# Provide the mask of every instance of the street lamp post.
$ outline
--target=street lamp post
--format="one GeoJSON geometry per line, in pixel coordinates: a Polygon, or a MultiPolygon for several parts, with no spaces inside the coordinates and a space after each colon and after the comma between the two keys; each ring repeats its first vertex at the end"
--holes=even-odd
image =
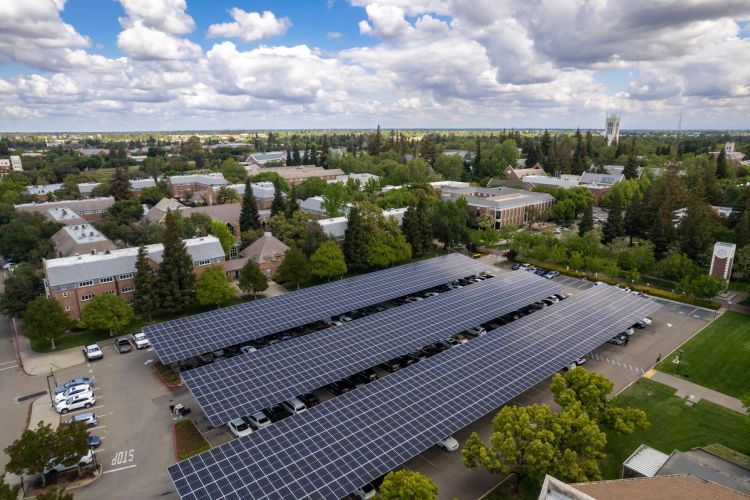
{"type": "Polygon", "coordinates": [[[676,374],[678,378],[680,373],[681,358],[684,351],[681,349],[678,350],[677,365],[677,367],[676,374]]]}

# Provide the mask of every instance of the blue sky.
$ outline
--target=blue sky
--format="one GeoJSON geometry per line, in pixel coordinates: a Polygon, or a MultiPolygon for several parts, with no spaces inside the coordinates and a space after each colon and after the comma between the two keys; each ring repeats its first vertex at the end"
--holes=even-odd
{"type": "Polygon", "coordinates": [[[0,131],[234,128],[309,128],[386,127],[599,128],[606,112],[622,112],[624,128],[672,128],[681,112],[688,128],[748,128],[750,98],[750,2],[743,0],[696,0],[692,2],[555,0],[488,2],[468,0],[292,0],[261,1],[217,0],[6,0],[0,4],[0,131]]]}

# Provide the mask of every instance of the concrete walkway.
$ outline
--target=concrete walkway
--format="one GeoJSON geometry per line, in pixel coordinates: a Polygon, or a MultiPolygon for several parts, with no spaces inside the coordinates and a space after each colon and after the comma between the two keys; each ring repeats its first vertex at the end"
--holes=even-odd
{"type": "Polygon", "coordinates": [[[267,297],[271,297],[281,295],[288,293],[288,290],[279,284],[274,281],[268,280],[268,287],[262,294],[267,297]]]}
{"type": "Polygon", "coordinates": [[[677,389],[676,396],[683,398],[693,396],[693,401],[696,402],[703,399],[737,412],[745,414],[747,411],[739,400],[727,395],[671,375],[655,370],[651,370],[643,376],[652,380],[677,389]]]}
{"type": "Polygon", "coordinates": [[[24,335],[17,335],[18,347],[23,369],[27,375],[46,375],[50,373],[50,370],[58,370],[78,365],[84,363],[85,359],[80,347],[76,347],[60,351],[49,353],[37,353],[32,350],[29,340],[24,335]]]}

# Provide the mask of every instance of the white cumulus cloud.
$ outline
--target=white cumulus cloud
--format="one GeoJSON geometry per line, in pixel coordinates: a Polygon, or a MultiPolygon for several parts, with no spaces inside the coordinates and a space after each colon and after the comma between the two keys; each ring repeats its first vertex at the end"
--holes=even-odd
{"type": "Polygon", "coordinates": [[[287,17],[277,18],[274,13],[270,11],[258,12],[248,12],[238,8],[234,8],[230,10],[230,14],[235,22],[215,24],[210,25],[207,34],[207,38],[238,38],[246,42],[254,42],[262,39],[285,34],[292,25],[291,21],[287,17]]]}

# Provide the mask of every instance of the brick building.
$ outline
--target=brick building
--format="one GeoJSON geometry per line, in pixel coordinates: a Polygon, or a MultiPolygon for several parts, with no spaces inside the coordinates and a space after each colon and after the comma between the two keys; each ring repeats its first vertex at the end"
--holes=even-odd
{"type": "Polygon", "coordinates": [[[257,175],[261,173],[270,172],[276,173],[281,177],[291,186],[299,184],[313,177],[318,177],[326,181],[335,181],[338,177],[346,174],[340,169],[326,169],[312,165],[281,167],[277,167],[263,168],[256,165],[250,165],[247,170],[249,175],[257,175]]]}
{"type": "Polygon", "coordinates": [[[56,215],[65,215],[70,216],[70,212],[83,219],[89,222],[96,222],[101,220],[103,214],[113,205],[115,201],[113,197],[106,197],[102,198],[95,198],[83,200],[69,200],[54,202],[42,202],[14,205],[16,211],[23,212],[34,212],[39,213],[53,221],[67,223],[57,219],[56,215]]]}
{"type": "Polygon", "coordinates": [[[273,236],[270,232],[266,232],[263,236],[251,244],[240,252],[240,257],[246,261],[248,259],[256,263],[265,276],[270,279],[276,272],[283,261],[286,253],[289,249],[289,247],[273,236]]]}
{"type": "Polygon", "coordinates": [[[117,248],[115,244],[103,234],[90,224],[83,223],[79,225],[66,225],[51,237],[53,243],[55,248],[55,252],[58,258],[77,255],[102,253],[108,251],[116,250],[117,248]]]}
{"type": "Polygon", "coordinates": [[[28,186],[26,190],[25,189],[25,194],[29,195],[39,202],[44,202],[49,200],[52,195],[54,200],[54,193],[63,187],[63,183],[53,183],[55,184],[37,185],[28,186]]]}
{"type": "Polygon", "coordinates": [[[196,202],[204,202],[209,205],[213,203],[212,192],[207,190],[211,188],[217,189],[221,186],[230,185],[221,173],[210,173],[208,174],[196,174],[167,177],[167,187],[169,192],[172,197],[196,202]]]}
{"type": "Polygon", "coordinates": [[[515,168],[509,164],[505,170],[506,177],[509,181],[514,182],[521,182],[524,177],[528,175],[539,176],[547,176],[547,174],[538,162],[533,167],[529,168],[515,168]]]}
{"type": "MultiPolygon", "coordinates": [[[[106,252],[43,260],[45,293],[48,297],[58,301],[73,320],[80,319],[82,309],[93,297],[104,293],[115,294],[123,298],[128,304],[134,301],[134,277],[138,247],[107,251],[106,252]]],[[[218,239],[212,236],[184,240],[187,251],[193,260],[194,272],[198,275],[210,265],[223,265],[225,259],[224,252],[218,239]]],[[[162,258],[163,244],[146,245],[150,265],[157,271],[162,258]]]]}
{"type": "Polygon", "coordinates": [[[716,242],[714,246],[709,275],[724,279],[728,282],[731,277],[733,262],[735,256],[736,244],[732,243],[716,242]]]}
{"type": "Polygon", "coordinates": [[[499,228],[507,224],[516,224],[521,225],[527,223],[531,215],[540,215],[548,212],[554,203],[554,197],[546,193],[529,192],[525,190],[503,187],[497,188],[470,187],[466,188],[442,188],[441,197],[445,200],[454,201],[462,197],[466,198],[470,208],[474,210],[476,215],[490,215],[495,221],[495,227],[499,228]]]}
{"type": "MultiPolygon", "coordinates": [[[[274,183],[265,181],[263,182],[251,183],[252,189],[259,211],[268,210],[269,212],[273,202],[275,191],[274,183]]],[[[225,186],[237,193],[240,197],[244,196],[246,184],[234,184],[225,186]]],[[[216,199],[218,188],[208,188],[212,193],[213,199],[216,199]]]]}
{"type": "MultiPolygon", "coordinates": [[[[134,197],[139,197],[143,190],[148,187],[155,187],[156,184],[153,178],[148,178],[146,179],[142,179],[130,180],[131,192],[134,197]]],[[[81,183],[77,184],[78,191],[82,198],[90,198],[94,189],[102,184],[97,182],[93,182],[91,183],[81,183]]]]}

